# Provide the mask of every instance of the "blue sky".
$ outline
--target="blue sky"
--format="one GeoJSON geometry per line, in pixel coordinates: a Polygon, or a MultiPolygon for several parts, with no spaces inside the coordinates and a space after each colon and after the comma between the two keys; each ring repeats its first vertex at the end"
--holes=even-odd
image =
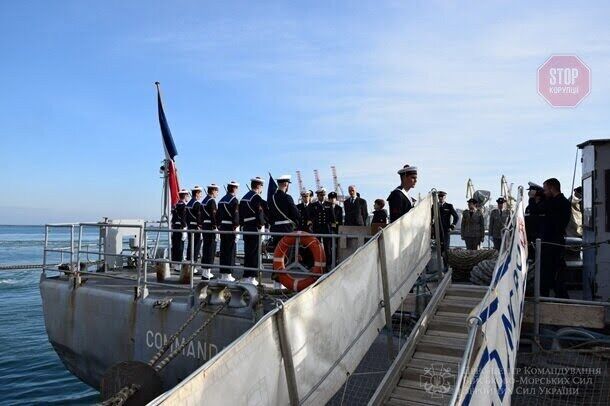
{"type": "Polygon", "coordinates": [[[177,160],[182,185],[223,183],[235,178],[243,184],[252,176],[302,172],[309,187],[313,187],[313,169],[320,169],[324,186],[331,187],[330,165],[336,165],[342,185],[357,184],[366,199],[385,198],[397,182],[396,170],[406,162],[421,167],[417,190],[423,194],[434,187],[448,191],[448,200],[463,208],[466,180],[472,178],[476,187],[498,195],[502,173],[515,185],[557,176],[569,189],[577,143],[592,138],[608,138],[610,48],[609,7],[607,3],[539,2],[327,2],[203,2],[199,1],[67,2],[0,2],[0,83],[2,89],[0,139],[0,223],[25,224],[73,220],[96,220],[102,216],[153,219],[159,215],[161,182],[157,170],[163,154],[157,118],[154,81],[161,81],[166,112],[179,154],[177,160]],[[575,109],[553,109],[536,92],[536,70],[551,54],[578,54],[592,70],[592,93],[575,109]]]}

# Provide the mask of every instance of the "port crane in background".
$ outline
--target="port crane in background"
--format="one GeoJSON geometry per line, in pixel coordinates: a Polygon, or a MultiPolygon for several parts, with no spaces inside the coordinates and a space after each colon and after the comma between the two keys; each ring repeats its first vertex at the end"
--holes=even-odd
{"type": "Polygon", "coordinates": [[[516,202],[516,200],[512,195],[513,182],[509,185],[505,175],[502,175],[501,180],[501,190],[500,194],[506,201],[506,202],[508,209],[512,211],[513,208],[516,202]]]}
{"type": "Polygon", "coordinates": [[[470,199],[473,198],[478,201],[478,206],[482,209],[485,214],[486,212],[485,205],[489,202],[491,195],[490,191],[484,190],[476,190],[473,183],[469,177],[467,184],[466,191],[466,199],[470,199]]]}
{"type": "Polygon", "coordinates": [[[334,189],[335,193],[337,193],[337,200],[342,203],[345,199],[345,195],[342,188],[341,184],[338,182],[338,178],[336,168],[334,165],[330,167],[331,169],[333,179],[334,189]]]}
{"type": "Polygon", "coordinates": [[[469,178],[467,183],[466,192],[466,199],[470,199],[473,198],[474,192],[475,192],[474,185],[471,179],[469,178]]]}
{"type": "Polygon", "coordinates": [[[316,190],[319,190],[321,187],[321,183],[319,173],[320,172],[316,169],[314,169],[313,172],[314,172],[314,176],[316,188],[316,190]]]}
{"type": "Polygon", "coordinates": [[[296,171],[298,185],[299,193],[301,193],[305,190],[304,184],[302,178],[301,171],[299,170],[296,171]]]}

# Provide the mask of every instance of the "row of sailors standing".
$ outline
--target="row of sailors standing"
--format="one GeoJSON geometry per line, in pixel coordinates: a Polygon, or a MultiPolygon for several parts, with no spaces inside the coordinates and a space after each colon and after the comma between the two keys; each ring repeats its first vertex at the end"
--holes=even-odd
{"type": "MultiPolygon", "coordinates": [[[[267,202],[260,196],[265,181],[259,177],[251,179],[250,190],[238,201],[237,194],[239,184],[234,181],[227,183],[227,193],[216,203],[219,187],[215,184],[208,185],[206,197],[201,200],[203,190],[196,185],[192,190],[192,198],[188,201],[188,191],[180,190],[180,200],[175,206],[172,212],[172,228],[179,231],[172,232],[172,261],[178,262],[183,260],[184,243],[187,239],[187,259],[205,264],[205,268],[201,269],[202,278],[208,279],[213,276],[210,267],[214,262],[216,247],[215,233],[195,233],[187,238],[183,230],[220,230],[220,278],[224,280],[234,280],[230,269],[235,265],[236,249],[236,236],[234,232],[239,227],[246,232],[259,232],[268,224],[271,232],[288,233],[298,230],[307,231],[317,234],[332,234],[338,232],[338,227],[343,224],[343,210],[337,203],[337,195],[333,192],[329,193],[329,200],[325,202],[326,191],[323,187],[316,192],[318,199],[315,203],[311,203],[311,193],[303,193],[303,202],[297,206],[288,192],[291,176],[285,175],[277,178],[278,190],[271,196],[272,202],[267,202]]],[[[257,234],[244,234],[244,268],[259,268],[259,249],[261,236],[257,234]]],[[[353,194],[346,206],[350,210],[354,207],[358,208],[360,214],[346,219],[363,225],[366,218],[366,202],[355,195],[355,187],[353,194]]],[[[329,266],[333,255],[331,250],[332,242],[327,236],[322,239],[329,266]]],[[[243,273],[245,281],[256,284],[256,272],[247,270],[243,273]]],[[[274,238],[276,243],[280,238],[274,238]]]]}
{"type": "MultiPolygon", "coordinates": [[[[216,203],[219,192],[217,184],[208,184],[206,196],[202,199],[203,190],[198,186],[193,187],[191,200],[187,190],[180,190],[180,200],[173,209],[171,222],[172,228],[172,261],[179,262],[183,261],[184,244],[187,240],[187,259],[205,266],[201,271],[203,279],[213,278],[210,267],[214,262],[216,247],[215,233],[195,233],[188,237],[183,229],[193,230],[220,231],[220,279],[232,281],[231,267],[235,266],[236,248],[236,231],[240,226],[244,232],[260,232],[267,224],[271,232],[290,233],[296,230],[311,232],[315,234],[336,234],[340,225],[365,226],[368,215],[367,202],[360,197],[354,185],[348,188],[349,198],[344,201],[344,209],[337,204],[337,193],[331,192],[325,201],[326,191],[323,187],[316,191],[317,200],[313,203],[311,190],[302,192],[302,201],[298,206],[287,192],[291,181],[290,175],[284,175],[276,179],[278,187],[268,203],[260,196],[265,181],[258,176],[250,180],[250,191],[239,201],[236,195],[240,185],[233,180],[226,185],[227,194],[216,203]]],[[[406,165],[398,171],[402,183],[387,198],[390,208],[390,222],[394,221],[410,210],[416,201],[407,194],[417,183],[417,167],[406,165]]],[[[244,268],[259,268],[259,249],[261,236],[257,234],[244,234],[244,268]]],[[[373,215],[373,223],[387,223],[383,200],[377,198],[373,215]]],[[[332,237],[322,237],[328,266],[333,261],[332,237]]],[[[255,271],[244,271],[244,281],[257,284],[255,271]]],[[[274,238],[273,246],[280,238],[274,238]]]]}

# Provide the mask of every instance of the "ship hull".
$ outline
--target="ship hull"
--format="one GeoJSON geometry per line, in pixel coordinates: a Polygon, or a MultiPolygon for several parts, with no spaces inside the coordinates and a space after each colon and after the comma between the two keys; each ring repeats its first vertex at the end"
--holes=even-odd
{"type": "MultiPolygon", "coordinates": [[[[152,292],[147,298],[135,300],[133,285],[117,286],[116,282],[93,277],[77,288],[65,277],[48,277],[42,276],[40,286],[46,329],[50,342],[67,369],[87,384],[99,390],[101,378],[111,365],[125,361],[137,361],[148,362],[181,326],[192,312],[191,299],[182,291],[167,289],[152,292]],[[171,299],[171,303],[166,307],[155,305],[158,300],[171,299]]],[[[170,389],[254,325],[254,314],[249,308],[235,309],[226,308],[160,372],[164,389],[170,389]]],[[[206,308],[198,314],[172,346],[170,350],[177,348],[187,337],[207,320],[215,308],[206,308]]]]}

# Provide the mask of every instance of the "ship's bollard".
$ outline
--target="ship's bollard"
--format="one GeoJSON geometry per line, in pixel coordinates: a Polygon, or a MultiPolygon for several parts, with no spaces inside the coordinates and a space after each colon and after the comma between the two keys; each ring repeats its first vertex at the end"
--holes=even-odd
{"type": "Polygon", "coordinates": [[[157,282],[161,283],[169,279],[171,274],[170,271],[170,265],[167,263],[158,263],[155,268],[156,268],[156,274],[157,282]]]}
{"type": "Polygon", "coordinates": [[[191,265],[187,264],[182,264],[179,281],[179,283],[184,284],[190,284],[191,280],[191,265]]]}

